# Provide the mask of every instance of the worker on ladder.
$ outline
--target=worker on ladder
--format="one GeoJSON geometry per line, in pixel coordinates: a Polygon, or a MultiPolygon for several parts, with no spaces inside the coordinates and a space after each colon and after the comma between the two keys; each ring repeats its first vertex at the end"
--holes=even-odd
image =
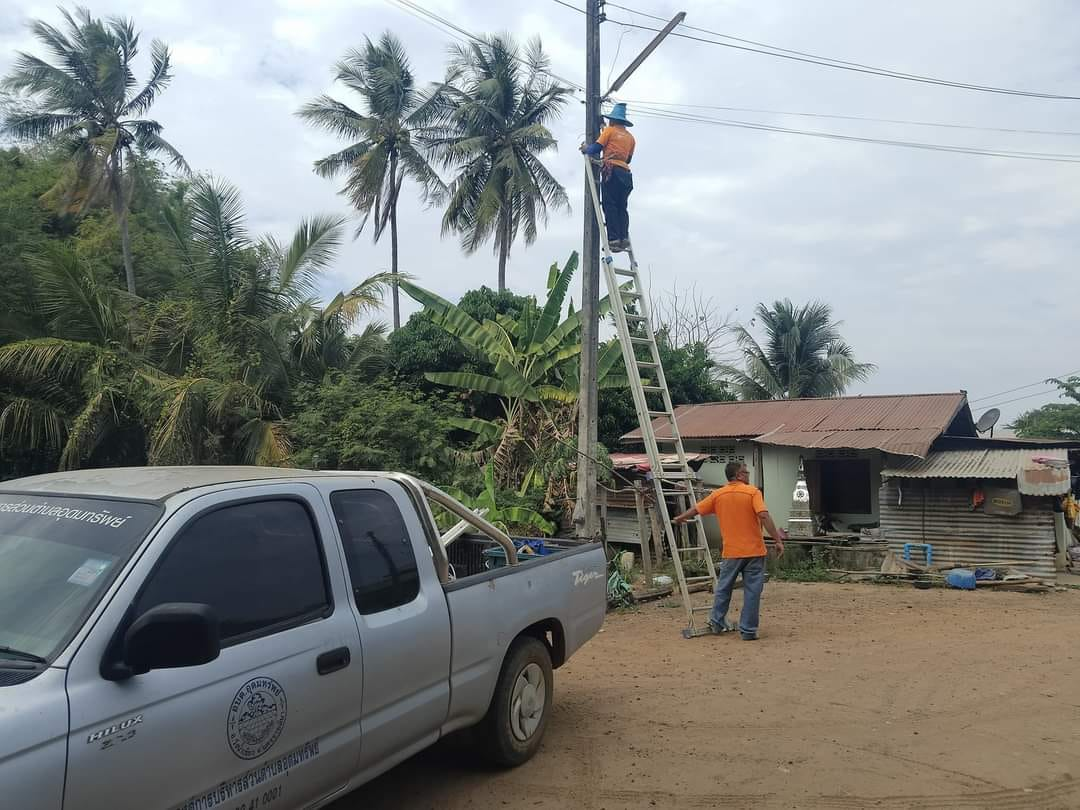
{"type": "Polygon", "coordinates": [[[629,165],[635,149],[635,139],[628,129],[632,124],[626,117],[626,104],[617,102],[607,116],[608,126],[604,127],[595,143],[582,147],[582,152],[592,158],[602,154],[601,182],[602,204],[607,232],[608,245],[612,252],[621,252],[630,249],[629,231],[628,198],[633,189],[632,175],[629,165]]]}

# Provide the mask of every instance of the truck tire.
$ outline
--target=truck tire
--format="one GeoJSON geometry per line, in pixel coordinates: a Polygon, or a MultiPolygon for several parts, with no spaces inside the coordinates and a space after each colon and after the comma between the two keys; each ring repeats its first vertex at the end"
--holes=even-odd
{"type": "Polygon", "coordinates": [[[503,663],[488,712],[477,728],[480,743],[487,758],[497,765],[515,768],[531,758],[539,748],[551,709],[553,697],[553,675],[551,659],[547,646],[535,638],[523,636],[513,642],[503,663]]]}

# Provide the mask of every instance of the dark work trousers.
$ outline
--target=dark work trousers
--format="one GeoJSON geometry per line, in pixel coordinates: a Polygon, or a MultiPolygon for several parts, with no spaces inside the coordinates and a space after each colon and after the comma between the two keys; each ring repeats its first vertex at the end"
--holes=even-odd
{"type": "Polygon", "coordinates": [[[609,243],[618,240],[627,240],[629,236],[628,198],[633,189],[632,172],[618,167],[612,167],[610,176],[601,183],[602,196],[602,205],[606,223],[607,235],[609,243]]]}

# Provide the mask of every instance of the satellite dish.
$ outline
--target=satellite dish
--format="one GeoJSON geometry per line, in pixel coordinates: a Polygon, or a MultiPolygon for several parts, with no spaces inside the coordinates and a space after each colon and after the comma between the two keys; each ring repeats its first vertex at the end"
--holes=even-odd
{"type": "Polygon", "coordinates": [[[990,431],[992,436],[992,430],[1000,418],[1001,414],[1000,410],[996,408],[991,408],[980,417],[975,426],[977,432],[981,434],[990,431]]]}

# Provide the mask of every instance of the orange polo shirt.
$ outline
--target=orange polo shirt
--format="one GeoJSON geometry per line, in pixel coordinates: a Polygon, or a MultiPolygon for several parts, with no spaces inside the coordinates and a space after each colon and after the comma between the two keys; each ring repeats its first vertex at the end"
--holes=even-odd
{"type": "Polygon", "coordinates": [[[756,487],[736,481],[714,491],[697,504],[699,514],[715,514],[718,519],[723,542],[723,558],[740,558],[764,556],[766,552],[759,515],[767,510],[762,494],[756,487]]]}
{"type": "Polygon", "coordinates": [[[603,163],[629,170],[629,163],[633,155],[636,143],[634,137],[625,127],[613,126],[609,125],[603,128],[597,140],[603,149],[603,163]]]}

